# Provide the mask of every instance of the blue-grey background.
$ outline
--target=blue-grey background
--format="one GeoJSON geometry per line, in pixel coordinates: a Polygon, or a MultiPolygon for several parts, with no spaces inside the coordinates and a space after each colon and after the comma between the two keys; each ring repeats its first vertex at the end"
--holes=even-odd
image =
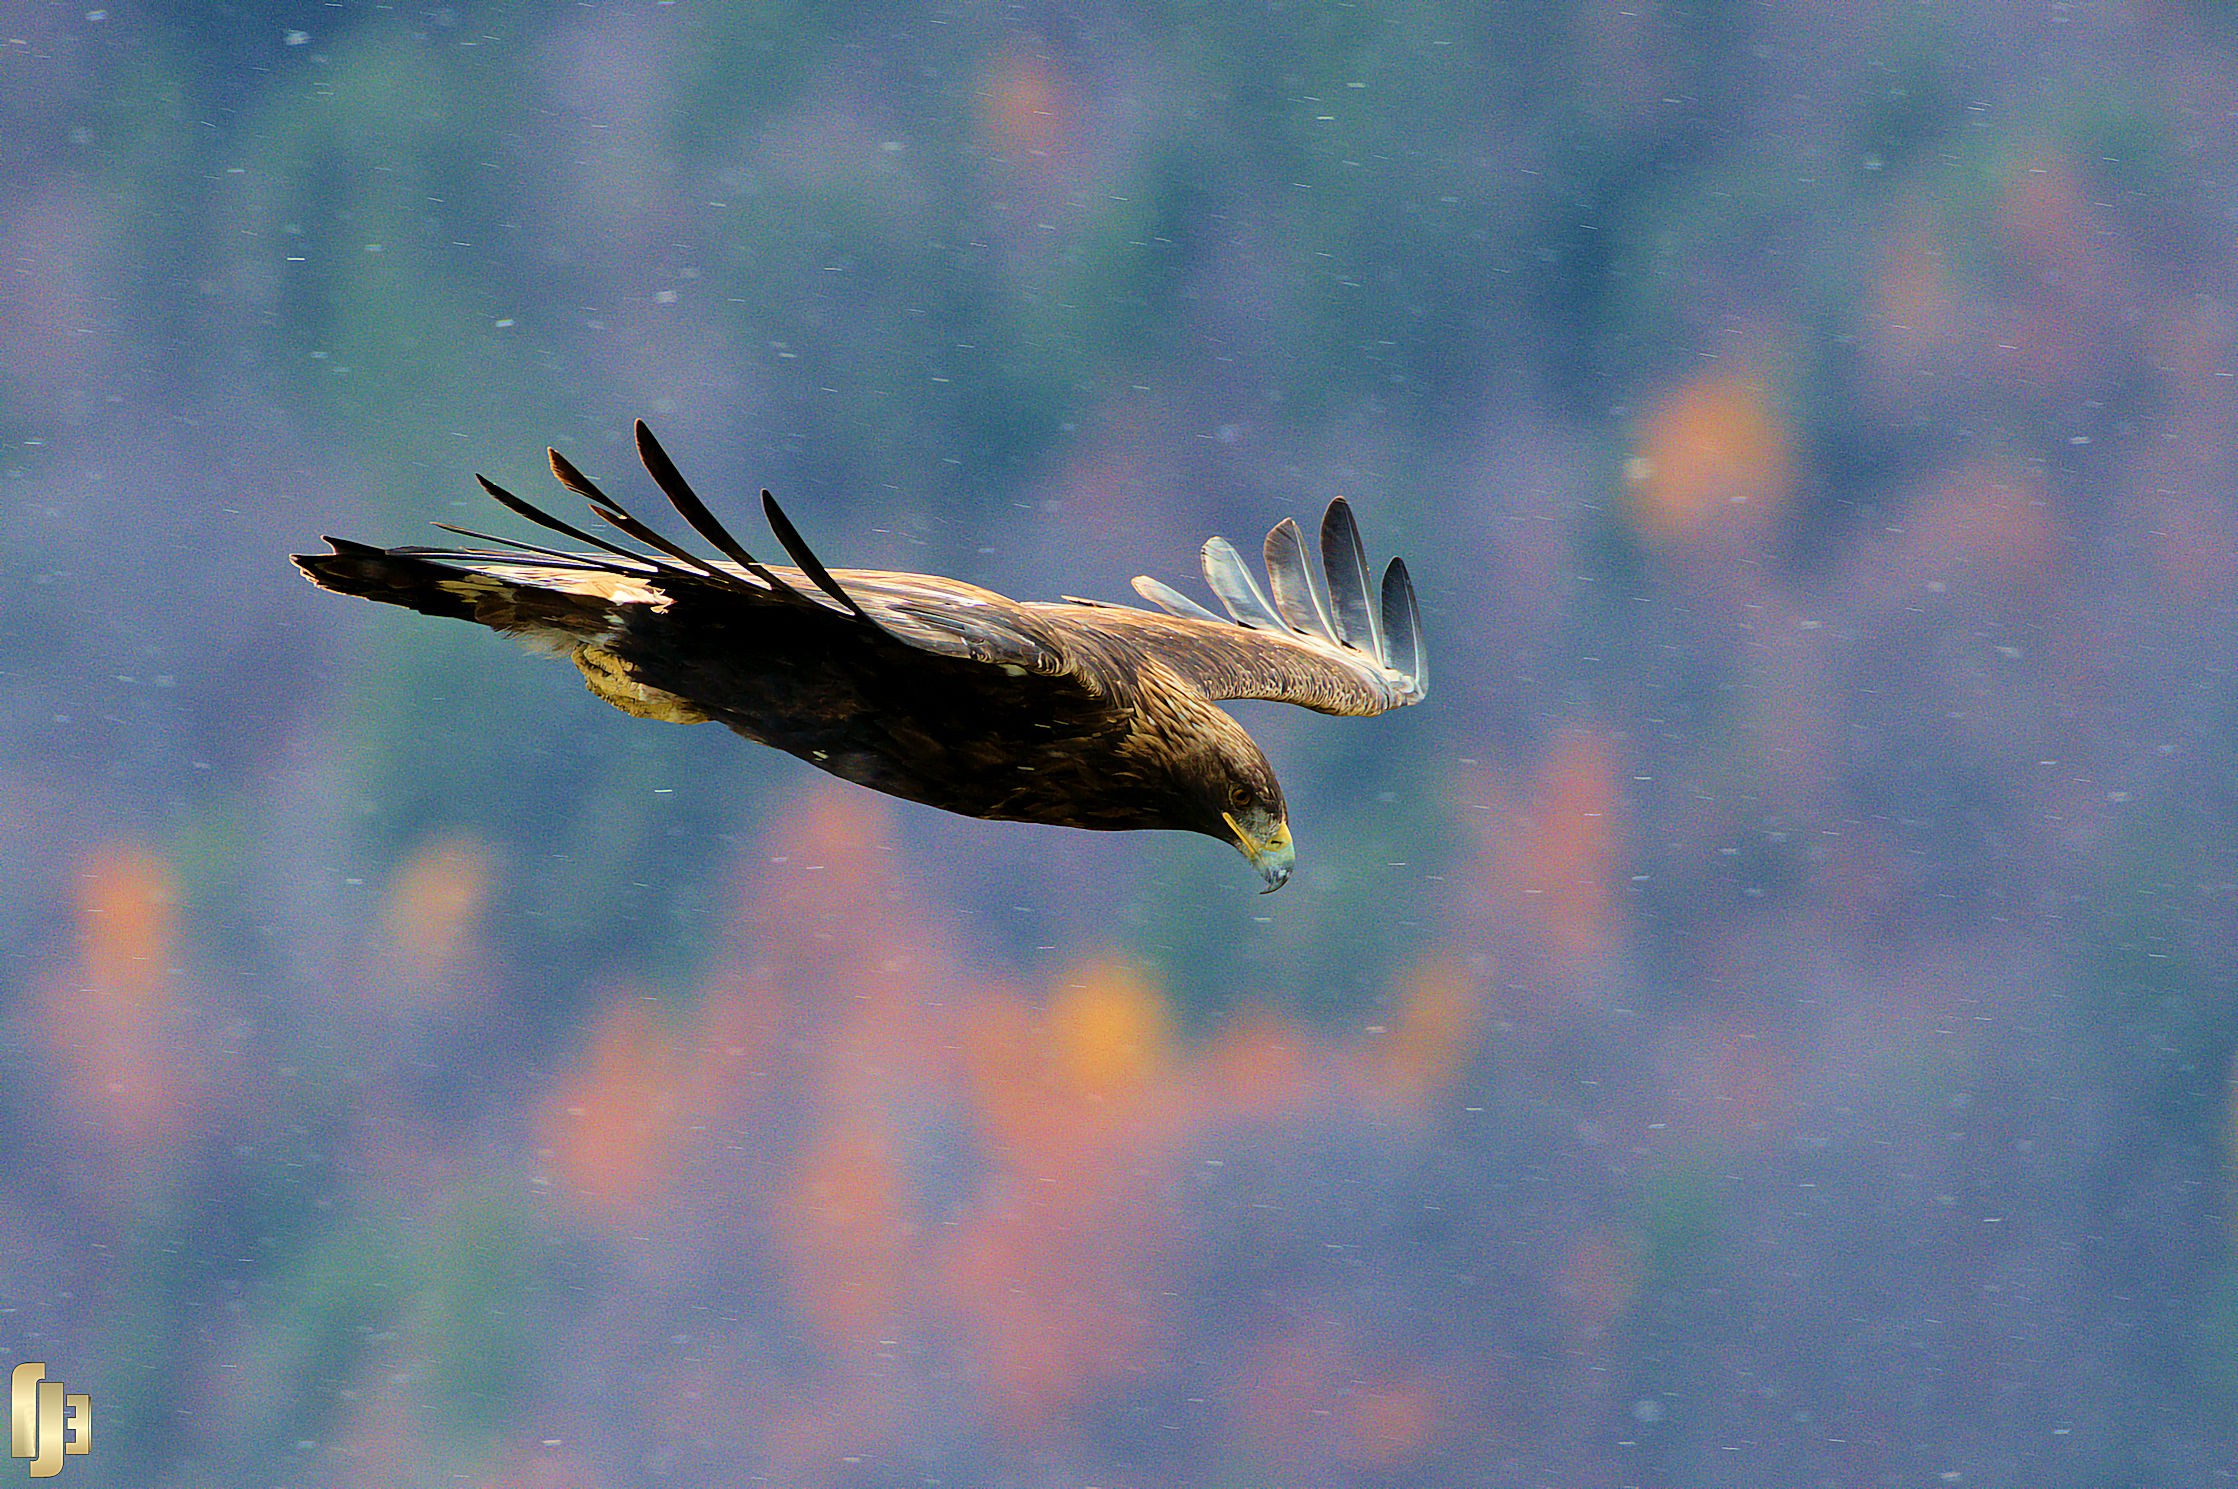
{"type": "Polygon", "coordinates": [[[66,1481],[151,1485],[2211,1485],[2238,1465],[2238,1277],[2230,1211],[2238,937],[2238,18],[2226,4],[404,3],[73,4],[0,8],[0,1348],[94,1394],[97,1446],[66,1481]],[[742,534],[767,484],[832,562],[950,572],[1024,596],[1121,597],[1138,571],[1188,586],[1196,544],[1352,498],[1374,550],[1414,565],[1437,671],[1428,705],[1371,722],[1244,707],[1287,783],[1302,867],[1278,897],[1214,843],[970,823],[869,796],[718,731],[629,720],[497,637],[314,592],[284,561],[325,534],[416,543],[432,519],[502,525],[473,472],[547,500],[546,443],[645,508],[626,435],[641,415],[742,534]]]}

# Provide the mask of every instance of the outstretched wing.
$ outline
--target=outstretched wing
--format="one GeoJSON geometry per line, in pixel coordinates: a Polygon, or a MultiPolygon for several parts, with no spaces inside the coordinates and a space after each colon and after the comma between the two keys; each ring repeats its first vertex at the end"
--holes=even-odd
{"type": "Polygon", "coordinates": [[[792,565],[765,564],[745,549],[697,497],[642,420],[634,429],[640,459],[670,504],[724,559],[697,556],[635,517],[555,450],[551,470],[607,526],[651,551],[635,551],[568,522],[477,476],[486,493],[516,515],[596,551],[568,552],[444,524],[448,531],[497,545],[501,551],[420,547],[383,550],[332,540],[336,553],[296,558],[307,574],[327,588],[473,620],[535,640],[542,636],[567,646],[596,641],[616,625],[620,607],[664,607],[682,596],[720,594],[737,603],[794,609],[867,645],[895,644],[938,656],[978,663],[1108,700],[1132,661],[1153,660],[1208,699],[1271,699],[1335,714],[1374,714],[1422,699],[1428,675],[1415,593],[1403,562],[1394,558],[1383,576],[1379,606],[1370,588],[1365,552],[1346,502],[1333,500],[1321,525],[1322,573],[1315,571],[1294,521],[1270,531],[1265,547],[1271,602],[1231,545],[1216,536],[1203,546],[1203,574],[1234,620],[1233,625],[1149,576],[1134,585],[1168,615],[1118,606],[1022,604],[968,583],[935,575],[826,568],[765,489],[763,513],[792,565]]]}
{"type": "Polygon", "coordinates": [[[1024,607],[999,594],[937,575],[826,569],[767,490],[761,493],[765,518],[793,565],[770,565],[756,558],[712,515],[641,420],[634,429],[640,458],[665,497],[692,528],[726,558],[707,560],[661,534],[610,496],[555,450],[549,455],[553,476],[608,526],[651,552],[636,551],[560,518],[479,476],[484,492],[515,515],[597,551],[566,552],[446,524],[437,525],[504,551],[423,547],[377,550],[331,540],[338,552],[296,560],[318,583],[366,594],[376,581],[398,590],[410,584],[423,598],[401,602],[457,614],[530,636],[539,631],[593,633],[611,602],[663,604],[678,594],[720,592],[739,602],[803,609],[870,642],[891,641],[927,653],[1000,666],[1016,675],[1061,676],[1070,670],[1057,632],[1035,621],[1024,607]],[[386,565],[384,572],[361,579],[356,571],[386,565]]]}
{"type": "Polygon", "coordinates": [[[1244,560],[1224,538],[1213,537],[1202,548],[1202,573],[1233,623],[1148,575],[1134,579],[1134,588],[1168,614],[1101,606],[1075,611],[1071,625],[1111,636],[1153,657],[1210,699],[1258,699],[1289,702],[1329,714],[1370,715],[1421,701],[1427,694],[1428,670],[1416,595],[1405,563],[1394,557],[1383,575],[1379,598],[1371,589],[1365,550],[1347,502],[1333,499],[1321,523],[1321,572],[1316,572],[1296,524],[1287,518],[1270,532],[1263,547],[1271,597],[1260,589],[1244,560]]]}

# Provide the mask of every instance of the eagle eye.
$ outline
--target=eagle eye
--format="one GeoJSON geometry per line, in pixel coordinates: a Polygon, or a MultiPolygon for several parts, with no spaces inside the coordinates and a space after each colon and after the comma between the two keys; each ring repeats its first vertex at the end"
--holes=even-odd
{"type": "Polygon", "coordinates": [[[1229,804],[1232,809],[1241,810],[1251,805],[1254,799],[1253,792],[1248,786],[1239,783],[1230,786],[1228,794],[1229,804]]]}

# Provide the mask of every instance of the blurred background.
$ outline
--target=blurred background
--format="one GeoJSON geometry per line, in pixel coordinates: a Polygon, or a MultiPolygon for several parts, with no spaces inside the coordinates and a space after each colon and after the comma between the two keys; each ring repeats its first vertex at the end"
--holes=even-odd
{"type": "Polygon", "coordinates": [[[2238,1472],[2238,1272],[2230,1219],[2238,962],[2238,19],[2227,4],[1197,3],[73,3],[0,5],[0,1153],[0,1349],[94,1395],[97,1444],[71,1482],[158,1485],[2205,1485],[2238,1472]],[[742,535],[770,485],[831,563],[951,572],[1022,596],[1123,598],[1138,571],[1190,589],[1196,545],[1352,498],[1376,557],[1404,552],[1420,582],[1437,679],[1428,705],[1370,722],[1243,706],[1288,786],[1301,869],[1279,896],[1211,841],[972,823],[873,796],[716,730],[632,721],[496,636],[314,592],[284,561],[322,535],[424,543],[433,519],[522,531],[473,489],[475,471],[547,501],[546,443],[647,508],[626,435],[641,415],[742,535]]]}

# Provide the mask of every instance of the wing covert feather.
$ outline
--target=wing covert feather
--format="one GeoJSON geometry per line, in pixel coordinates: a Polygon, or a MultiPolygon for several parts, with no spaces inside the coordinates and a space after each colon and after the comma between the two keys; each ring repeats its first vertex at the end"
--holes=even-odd
{"type": "Polygon", "coordinates": [[[1124,607],[1074,611],[1068,619],[1068,629],[1096,633],[1157,661],[1211,701],[1251,699],[1291,703],[1326,714],[1368,717],[1413,701],[1386,670],[1363,655],[1310,638],[1186,616],[1167,615],[1124,607]]]}

